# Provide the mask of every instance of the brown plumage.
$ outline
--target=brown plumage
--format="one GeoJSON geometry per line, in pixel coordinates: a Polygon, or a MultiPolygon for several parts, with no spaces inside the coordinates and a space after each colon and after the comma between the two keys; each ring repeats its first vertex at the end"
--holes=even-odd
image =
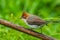
{"type": "Polygon", "coordinates": [[[27,24],[33,28],[36,28],[40,26],[40,27],[45,24],[47,23],[39,17],[35,15],[32,15],[26,12],[23,12],[22,17],[23,19],[26,23],[27,24]]]}

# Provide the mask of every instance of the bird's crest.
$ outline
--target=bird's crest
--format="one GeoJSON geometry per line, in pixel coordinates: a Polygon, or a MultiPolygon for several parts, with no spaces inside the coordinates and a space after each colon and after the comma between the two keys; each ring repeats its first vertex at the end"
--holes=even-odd
{"type": "Polygon", "coordinates": [[[27,12],[23,12],[22,14],[22,18],[26,19],[29,15],[27,12]]]}

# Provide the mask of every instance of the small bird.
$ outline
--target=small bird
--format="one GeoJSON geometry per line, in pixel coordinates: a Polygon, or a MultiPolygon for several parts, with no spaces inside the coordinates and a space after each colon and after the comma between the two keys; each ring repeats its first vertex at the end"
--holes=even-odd
{"type": "Polygon", "coordinates": [[[47,23],[39,17],[35,15],[30,14],[26,12],[24,12],[23,11],[21,19],[22,17],[23,20],[23,22],[24,20],[26,24],[31,28],[40,28],[45,24],[47,23]]]}

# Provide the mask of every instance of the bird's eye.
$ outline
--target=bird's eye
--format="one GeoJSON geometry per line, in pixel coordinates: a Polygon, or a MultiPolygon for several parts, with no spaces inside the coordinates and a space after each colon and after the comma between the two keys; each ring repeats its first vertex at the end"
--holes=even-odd
{"type": "Polygon", "coordinates": [[[25,16],[24,17],[25,19],[25,16]]]}
{"type": "Polygon", "coordinates": [[[23,16],[23,18],[26,18],[26,16],[23,16]]]}

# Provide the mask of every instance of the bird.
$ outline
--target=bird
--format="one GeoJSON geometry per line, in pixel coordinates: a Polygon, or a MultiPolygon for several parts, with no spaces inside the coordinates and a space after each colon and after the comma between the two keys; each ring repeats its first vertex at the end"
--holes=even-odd
{"type": "Polygon", "coordinates": [[[45,23],[46,25],[46,21],[39,17],[39,16],[31,14],[27,12],[22,12],[22,14],[21,18],[26,24],[27,25],[32,29],[36,28],[34,29],[38,28],[42,28],[45,23]]]}

